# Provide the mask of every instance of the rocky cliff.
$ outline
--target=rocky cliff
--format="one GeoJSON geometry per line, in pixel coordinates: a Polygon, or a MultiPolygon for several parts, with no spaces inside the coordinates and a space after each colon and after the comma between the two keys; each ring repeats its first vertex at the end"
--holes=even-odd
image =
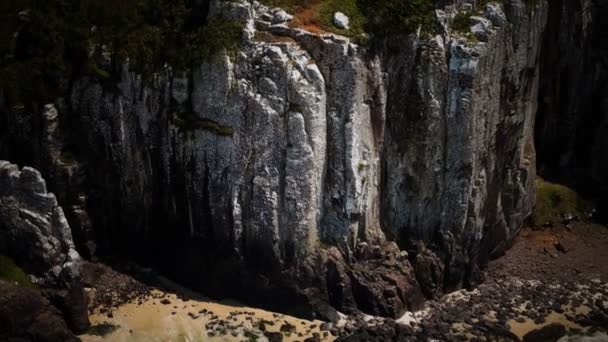
{"type": "Polygon", "coordinates": [[[457,1],[437,5],[435,30],[390,37],[365,48],[346,37],[296,26],[284,11],[248,1],[212,1],[207,10],[209,17],[240,22],[239,47],[206,59],[190,70],[181,71],[168,65],[147,76],[134,61],[117,61],[106,46],[97,46],[92,53],[101,69],[114,70],[115,78],[85,75],[64,82],[67,90],[44,108],[26,110],[1,97],[0,157],[38,166],[46,176],[66,211],[78,249],[87,256],[120,253],[159,268],[184,283],[218,296],[230,295],[263,305],[273,305],[305,315],[316,312],[335,319],[334,308],[344,311],[362,310],[370,314],[396,316],[445,291],[475,284],[489,258],[504,251],[534,206],[536,165],[534,127],[541,70],[540,56],[545,26],[556,6],[543,1],[508,0],[501,3],[474,4],[457,1]]]}
{"type": "Polygon", "coordinates": [[[608,196],[607,185],[608,164],[607,160],[608,152],[608,70],[608,26],[602,20],[608,13],[608,1],[582,1],[557,1],[550,6],[551,12],[543,45],[541,79],[538,119],[536,128],[537,146],[540,153],[539,168],[546,177],[572,184],[592,196],[600,199],[603,213],[605,210],[608,196]]]}
{"type": "MultiPolygon", "coordinates": [[[[62,210],[54,194],[47,192],[45,181],[37,170],[27,167],[19,170],[18,166],[5,161],[0,161],[0,253],[11,257],[33,277],[34,283],[42,289],[46,297],[63,312],[71,328],[78,332],[87,328],[88,324],[86,301],[80,279],[82,260],[75,249],[70,228],[62,210]]],[[[17,296],[21,295],[19,290],[11,288],[9,292],[17,296]]],[[[3,312],[4,318],[11,312],[3,312]]],[[[2,301],[9,301],[9,296],[2,301]]]]}

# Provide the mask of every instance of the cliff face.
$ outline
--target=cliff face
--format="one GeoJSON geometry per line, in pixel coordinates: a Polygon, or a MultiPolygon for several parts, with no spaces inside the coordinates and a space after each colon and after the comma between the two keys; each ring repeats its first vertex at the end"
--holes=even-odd
{"type": "Polygon", "coordinates": [[[428,41],[415,41],[412,49],[390,59],[388,66],[389,82],[387,106],[387,131],[383,156],[385,171],[382,202],[384,226],[397,239],[413,247],[420,241],[430,245],[445,263],[445,284],[451,288],[466,285],[477,276],[480,264],[484,264],[490,255],[500,253],[519,229],[531,211],[534,201],[535,155],[532,129],[535,117],[538,82],[539,45],[546,20],[547,8],[543,1],[530,9],[524,2],[506,2],[504,11],[496,4],[490,4],[485,8],[484,17],[472,17],[474,42],[457,32],[439,35],[428,41]]]}
{"type": "Polygon", "coordinates": [[[608,25],[601,20],[608,14],[608,2],[604,1],[557,1],[551,5],[550,19],[543,45],[541,79],[539,99],[539,115],[536,128],[537,146],[540,153],[539,168],[546,177],[573,184],[589,193],[593,196],[603,198],[603,211],[605,211],[608,195],[607,189],[608,159],[608,69],[608,25]]]}
{"type": "Polygon", "coordinates": [[[4,118],[0,144],[3,157],[35,164],[47,175],[65,210],[79,248],[87,254],[119,251],[157,266],[187,284],[217,295],[236,295],[265,304],[286,305],[304,315],[314,311],[333,316],[326,303],[344,311],[359,309],[372,314],[396,316],[421,304],[421,290],[428,297],[477,282],[480,266],[507,246],[533,208],[535,161],[533,134],[539,77],[539,53],[548,10],[547,3],[510,0],[503,5],[491,3],[472,14],[466,27],[451,28],[461,4],[452,4],[438,11],[439,31],[433,35],[421,34],[390,41],[373,53],[339,36],[314,33],[287,25],[281,11],[245,1],[212,2],[209,15],[244,21],[243,46],[235,53],[218,56],[185,73],[167,68],[148,79],[129,70],[129,64],[121,64],[120,81],[114,84],[87,76],[73,81],[66,95],[45,108],[44,114],[15,112],[0,103],[4,118]]]}

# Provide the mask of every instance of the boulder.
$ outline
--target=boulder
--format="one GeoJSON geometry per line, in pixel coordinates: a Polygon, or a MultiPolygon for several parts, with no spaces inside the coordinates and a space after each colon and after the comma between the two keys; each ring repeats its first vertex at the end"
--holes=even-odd
{"type": "Polygon", "coordinates": [[[274,15],[272,20],[273,24],[278,24],[290,21],[293,19],[293,16],[289,14],[286,11],[282,10],[278,10],[274,15]]]}
{"type": "Polygon", "coordinates": [[[552,342],[556,341],[560,338],[566,334],[566,329],[562,324],[553,323],[542,328],[534,330],[526,334],[523,338],[523,342],[552,342]]]}
{"type": "Polygon", "coordinates": [[[333,18],[333,22],[336,27],[340,29],[344,29],[346,30],[350,29],[349,24],[350,26],[350,21],[349,17],[345,14],[341,12],[335,12],[333,18]]]}

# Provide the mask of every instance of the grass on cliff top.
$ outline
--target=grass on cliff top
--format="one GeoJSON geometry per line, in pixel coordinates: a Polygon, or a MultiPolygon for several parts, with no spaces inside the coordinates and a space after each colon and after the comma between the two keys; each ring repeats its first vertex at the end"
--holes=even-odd
{"type": "Polygon", "coordinates": [[[274,7],[281,7],[294,15],[293,26],[300,27],[313,32],[331,32],[358,39],[365,32],[381,37],[391,35],[415,32],[419,28],[426,32],[432,29],[434,22],[434,5],[432,0],[322,0],[260,0],[264,4],[274,7]],[[339,29],[333,25],[333,15],[337,12],[344,12],[350,19],[350,30],[339,29]]]}
{"type": "Polygon", "coordinates": [[[562,215],[569,214],[576,216],[582,216],[585,211],[589,208],[590,204],[586,201],[575,191],[563,185],[552,183],[538,177],[536,181],[537,193],[536,205],[532,217],[534,225],[541,225],[547,222],[553,221],[562,215]]]}
{"type": "Polygon", "coordinates": [[[2,255],[0,255],[0,279],[9,282],[13,283],[17,283],[22,286],[31,287],[33,286],[29,277],[23,270],[16,265],[12,259],[2,255]]]}
{"type": "Polygon", "coordinates": [[[357,37],[364,33],[364,28],[366,20],[359,7],[357,0],[306,0],[302,1],[294,0],[261,0],[261,2],[270,7],[281,7],[295,16],[290,25],[293,27],[299,27],[315,33],[322,33],[329,32],[351,37],[357,37]],[[335,12],[342,12],[348,16],[350,29],[346,30],[337,28],[333,23],[333,17],[335,12]]]}

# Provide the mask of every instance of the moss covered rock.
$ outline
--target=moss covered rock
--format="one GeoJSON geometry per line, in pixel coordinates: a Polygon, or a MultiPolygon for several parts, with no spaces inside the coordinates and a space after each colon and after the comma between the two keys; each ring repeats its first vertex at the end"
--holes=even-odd
{"type": "Polygon", "coordinates": [[[0,255],[0,279],[11,283],[23,286],[29,287],[33,286],[33,285],[28,275],[20,268],[16,265],[12,259],[2,255],[0,255]]]}
{"type": "Polygon", "coordinates": [[[549,182],[539,177],[536,179],[537,195],[537,199],[532,218],[534,224],[539,225],[549,222],[566,215],[578,216],[582,216],[584,212],[590,208],[590,203],[581,197],[577,192],[566,186],[549,182]]]}

